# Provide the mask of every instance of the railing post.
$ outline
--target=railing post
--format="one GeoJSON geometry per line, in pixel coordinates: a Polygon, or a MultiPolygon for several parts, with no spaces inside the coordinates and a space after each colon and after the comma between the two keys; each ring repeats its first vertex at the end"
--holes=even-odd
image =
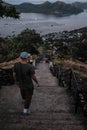
{"type": "Polygon", "coordinates": [[[58,82],[59,86],[62,86],[62,69],[59,65],[59,71],[58,82]]]}
{"type": "Polygon", "coordinates": [[[75,97],[75,112],[76,114],[78,109],[79,103],[79,92],[77,90],[75,97]]]}
{"type": "Polygon", "coordinates": [[[58,78],[58,83],[60,87],[61,78],[61,74],[60,65],[59,67],[58,78]]]}
{"type": "Polygon", "coordinates": [[[70,90],[72,85],[72,70],[70,68],[70,74],[69,85],[68,89],[70,90]]]}

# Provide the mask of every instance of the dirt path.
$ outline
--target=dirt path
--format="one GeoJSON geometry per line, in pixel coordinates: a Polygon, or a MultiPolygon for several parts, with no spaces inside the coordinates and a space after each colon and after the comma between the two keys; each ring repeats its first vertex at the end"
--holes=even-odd
{"type": "Polygon", "coordinates": [[[34,93],[30,110],[31,110],[31,114],[27,116],[24,116],[22,113],[23,107],[22,100],[20,96],[19,88],[15,85],[11,86],[2,86],[2,88],[0,91],[0,130],[86,130],[86,126],[84,124],[86,121],[87,120],[83,117],[82,113],[75,115],[73,111],[74,109],[73,110],[74,105],[72,100],[71,99],[71,98],[67,93],[65,88],[61,87],[58,86],[57,79],[54,77],[53,77],[48,68],[48,64],[46,63],[39,63],[38,67],[37,65],[36,74],[37,76],[39,81],[40,87],[38,88],[35,87],[34,93]]]}

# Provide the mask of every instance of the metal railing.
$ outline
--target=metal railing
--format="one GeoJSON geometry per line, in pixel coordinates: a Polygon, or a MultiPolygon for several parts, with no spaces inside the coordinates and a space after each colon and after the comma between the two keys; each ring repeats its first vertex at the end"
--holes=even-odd
{"type": "MultiPolygon", "coordinates": [[[[54,64],[53,68],[50,69],[53,75],[57,77],[58,79],[58,85],[64,87],[65,87],[73,93],[75,104],[75,113],[77,113],[78,109],[78,108],[80,105],[85,115],[87,115],[87,88],[85,83],[85,85],[81,82],[84,82],[82,78],[78,75],[76,74],[72,68],[67,68],[67,69],[62,66],[63,65],[54,64]]],[[[87,80],[84,81],[87,82],[87,80]]]]}

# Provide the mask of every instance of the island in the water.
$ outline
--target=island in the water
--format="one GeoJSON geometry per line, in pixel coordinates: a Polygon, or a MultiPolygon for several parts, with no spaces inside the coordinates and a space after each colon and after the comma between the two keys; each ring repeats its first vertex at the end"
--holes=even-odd
{"type": "Polygon", "coordinates": [[[61,17],[64,16],[68,16],[74,14],[78,14],[82,12],[83,12],[83,10],[82,6],[79,6],[83,4],[81,3],[70,3],[72,4],[61,2],[62,1],[57,1],[53,3],[47,1],[41,4],[37,4],[27,3],[26,2],[18,5],[15,5],[16,9],[21,13],[38,13],[49,14],[56,15],[61,17]]]}

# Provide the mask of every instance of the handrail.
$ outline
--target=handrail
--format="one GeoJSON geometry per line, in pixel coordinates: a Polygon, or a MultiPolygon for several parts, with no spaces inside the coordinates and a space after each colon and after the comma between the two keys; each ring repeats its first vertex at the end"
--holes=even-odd
{"type": "Polygon", "coordinates": [[[66,87],[67,89],[72,91],[74,95],[75,101],[75,112],[76,114],[79,104],[80,103],[83,108],[83,109],[87,115],[87,97],[86,99],[84,95],[87,95],[87,93],[86,92],[81,90],[80,88],[81,84],[78,80],[77,77],[79,76],[77,75],[76,74],[73,69],[74,68],[69,68],[67,69],[60,65],[57,64],[53,66],[52,71],[53,71],[53,75],[57,77],[58,78],[58,82],[59,86],[66,87]],[[84,104],[83,102],[84,99],[84,104]]]}

